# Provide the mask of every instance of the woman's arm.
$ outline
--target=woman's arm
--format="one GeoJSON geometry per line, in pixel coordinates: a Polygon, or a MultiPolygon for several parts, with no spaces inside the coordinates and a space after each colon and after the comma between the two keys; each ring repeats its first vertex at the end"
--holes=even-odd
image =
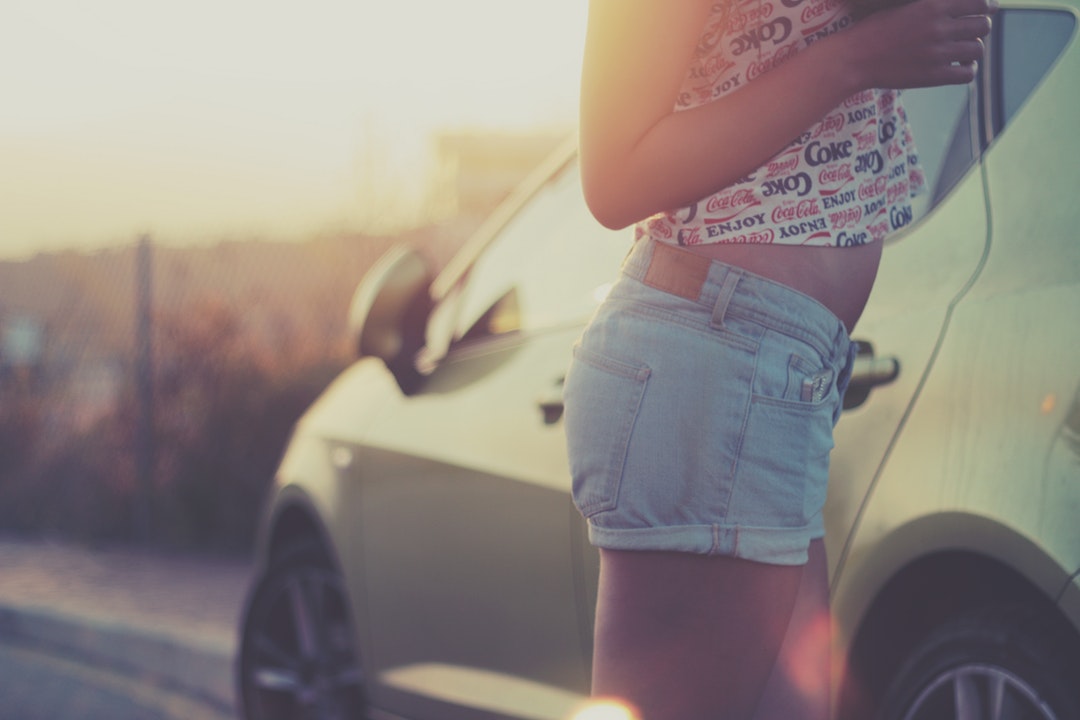
{"type": "Polygon", "coordinates": [[[582,79],[580,151],[584,192],[591,211],[604,226],[621,228],[658,212],[685,206],[728,186],[757,168],[853,93],[869,88],[904,88],[966,83],[973,79],[983,48],[980,38],[989,33],[992,0],[924,0],[873,15],[800,51],[797,56],[732,93],[693,109],[675,112],[676,99],[714,0],[591,0],[582,79]]]}

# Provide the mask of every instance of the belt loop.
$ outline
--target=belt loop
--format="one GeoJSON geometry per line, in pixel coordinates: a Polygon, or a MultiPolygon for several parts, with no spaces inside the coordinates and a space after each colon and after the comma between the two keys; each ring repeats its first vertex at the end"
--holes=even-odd
{"type": "Polygon", "coordinates": [[[715,328],[723,327],[724,323],[724,318],[729,304],[740,278],[737,272],[729,270],[725,276],[720,289],[713,311],[711,322],[711,326],[715,328]]]}
{"type": "Polygon", "coordinates": [[[633,241],[622,261],[620,269],[630,274],[634,277],[639,277],[640,274],[631,268],[640,263],[638,257],[644,250],[645,241],[633,241]]]}

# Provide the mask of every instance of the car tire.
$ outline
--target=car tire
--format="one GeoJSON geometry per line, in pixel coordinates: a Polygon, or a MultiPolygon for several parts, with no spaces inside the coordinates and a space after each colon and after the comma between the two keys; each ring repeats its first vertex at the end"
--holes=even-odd
{"type": "Polygon", "coordinates": [[[238,656],[237,678],[242,717],[246,720],[340,720],[363,717],[365,706],[361,665],[355,648],[353,631],[343,579],[321,548],[313,543],[296,546],[282,553],[252,588],[244,616],[238,656]]]}
{"type": "Polygon", "coordinates": [[[885,695],[880,716],[886,720],[937,720],[1030,718],[1034,720],[1080,720],[1080,709],[1074,655],[1060,629],[1054,626],[1049,612],[1037,613],[1025,608],[988,608],[972,616],[944,624],[928,636],[905,661],[885,695]]]}

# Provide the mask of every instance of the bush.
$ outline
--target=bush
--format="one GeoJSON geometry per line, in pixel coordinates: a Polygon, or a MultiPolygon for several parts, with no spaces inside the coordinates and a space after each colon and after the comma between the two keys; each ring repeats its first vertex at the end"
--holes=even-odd
{"type": "Polygon", "coordinates": [[[181,312],[159,317],[155,352],[152,474],[148,483],[137,476],[135,461],[139,412],[134,390],[124,391],[114,411],[64,437],[51,437],[47,443],[32,442],[43,433],[40,417],[56,410],[47,398],[27,399],[17,406],[4,400],[0,414],[0,528],[83,541],[142,542],[173,548],[235,553],[250,549],[262,503],[295,420],[345,364],[343,360],[312,347],[309,352],[269,347],[244,329],[239,313],[220,300],[203,299],[181,312]]]}

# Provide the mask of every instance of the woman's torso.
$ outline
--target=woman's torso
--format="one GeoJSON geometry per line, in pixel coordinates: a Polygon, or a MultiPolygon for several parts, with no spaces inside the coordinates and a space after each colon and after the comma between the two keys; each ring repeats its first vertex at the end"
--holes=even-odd
{"type": "MultiPolygon", "coordinates": [[[[661,214],[639,224],[638,232],[745,269],[783,283],[820,301],[851,329],[861,313],[873,284],[881,254],[882,239],[910,214],[910,197],[921,190],[922,178],[903,110],[894,91],[867,91],[854,96],[746,179],[689,207],[661,214]]],[[[848,8],[839,0],[732,0],[715,4],[688,73],[676,110],[686,110],[732,92],[766,71],[794,57],[803,48],[852,23],[848,8]]]]}
{"type": "Polygon", "coordinates": [[[817,300],[839,318],[850,333],[861,314],[871,291],[882,252],[882,242],[875,242],[839,251],[828,247],[805,247],[786,245],[744,245],[716,244],[689,246],[688,250],[747,270],[755,274],[784,284],[817,300]]]}

